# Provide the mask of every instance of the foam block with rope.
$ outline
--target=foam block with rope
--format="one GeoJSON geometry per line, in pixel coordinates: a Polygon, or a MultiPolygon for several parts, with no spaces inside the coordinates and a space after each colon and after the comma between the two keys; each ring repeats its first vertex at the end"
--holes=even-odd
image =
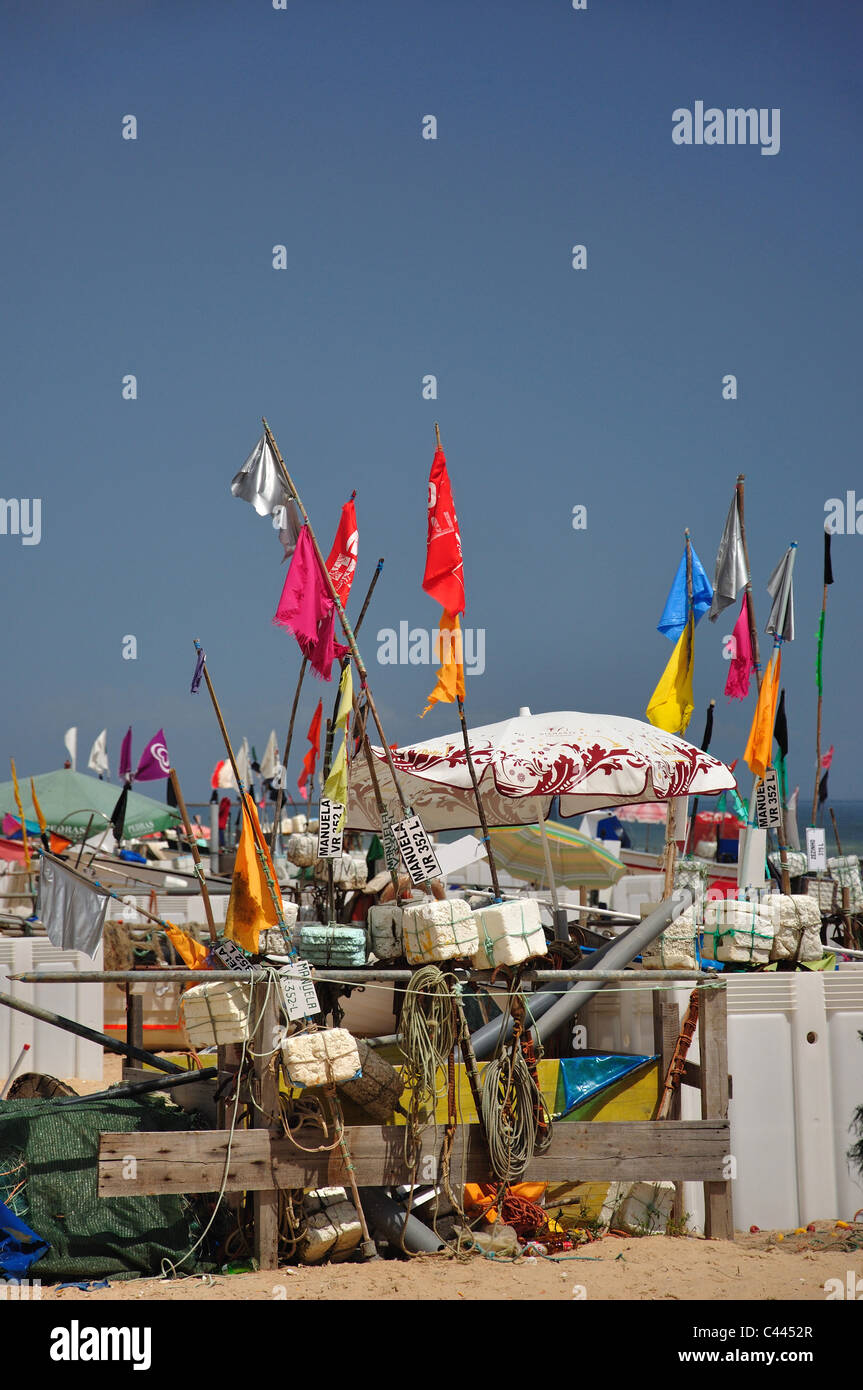
{"type": "Polygon", "coordinates": [[[823,949],[820,936],[821,914],[817,901],[807,895],[785,895],[776,893],[769,895],[760,902],[760,909],[773,922],[774,936],[769,957],[774,961],[793,959],[801,961],[813,961],[822,959],[823,949]]]}
{"type": "Polygon", "coordinates": [[[335,924],[303,923],[294,934],[294,939],[301,957],[317,967],[337,966],[347,968],[365,965],[367,956],[366,933],[364,928],[342,926],[335,924]]]}
{"type": "Polygon", "coordinates": [[[480,908],[473,913],[478,935],[478,949],[473,956],[473,963],[476,969],[489,969],[499,965],[517,965],[533,956],[546,955],[548,948],[540,917],[540,905],[536,899],[516,899],[480,908]]]}
{"type": "Polygon", "coordinates": [[[411,963],[419,964],[475,955],[480,945],[476,923],[467,903],[460,899],[430,900],[417,904],[411,904],[403,908],[402,923],[406,958],[411,963]]]}
{"type": "Polygon", "coordinates": [[[282,1056],[287,1076],[294,1086],[311,1087],[342,1083],[359,1078],[362,1074],[357,1042],[346,1029],[323,1029],[295,1034],[285,1039],[282,1048],[282,1056]]]}
{"type": "Polygon", "coordinates": [[[723,962],[762,964],[768,961],[774,935],[773,924],[770,917],[760,911],[759,906],[749,902],[726,899],[707,903],[704,914],[704,950],[706,955],[723,962]]]}
{"type": "Polygon", "coordinates": [[[213,981],[194,986],[183,994],[181,1005],[186,1031],[190,1042],[194,1047],[201,1047],[243,1042],[248,1038],[248,1021],[251,986],[235,981],[213,981]]]}

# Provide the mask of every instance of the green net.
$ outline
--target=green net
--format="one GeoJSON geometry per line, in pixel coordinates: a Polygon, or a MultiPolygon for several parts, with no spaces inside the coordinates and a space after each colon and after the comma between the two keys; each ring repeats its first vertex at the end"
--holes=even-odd
{"type": "MultiPolygon", "coordinates": [[[[0,1102],[0,1199],[52,1247],[32,1268],[33,1276],[45,1280],[110,1278],[116,1280],[159,1274],[164,1256],[176,1261],[192,1245],[200,1231],[197,1206],[186,1196],[170,1195],[101,1198],[98,1194],[98,1146],[101,1132],[181,1131],[193,1128],[193,1117],[165,1101],[127,1099],[84,1101],[79,1105],[59,1105],[54,1100],[28,1099],[0,1102]]],[[[182,1274],[192,1273],[197,1266],[195,1254],[182,1265],[182,1274]]]]}

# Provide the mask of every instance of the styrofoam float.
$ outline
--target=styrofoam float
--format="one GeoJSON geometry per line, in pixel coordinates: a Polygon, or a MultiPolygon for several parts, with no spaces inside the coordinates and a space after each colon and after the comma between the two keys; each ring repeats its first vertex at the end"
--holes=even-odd
{"type": "Polygon", "coordinates": [[[190,1042],[195,1048],[241,1042],[247,1039],[251,986],[235,981],[213,981],[194,986],[182,995],[181,1005],[186,1031],[190,1042]]]}
{"type": "Polygon", "coordinates": [[[511,901],[494,904],[475,910],[473,915],[478,937],[478,949],[473,955],[473,964],[478,969],[489,969],[499,965],[516,965],[533,956],[546,955],[548,948],[540,917],[539,903],[533,899],[518,899],[511,901]]]}
{"type": "Polygon", "coordinates": [[[479,946],[477,927],[468,904],[460,899],[429,899],[422,903],[408,905],[401,910],[405,952],[408,961],[415,964],[475,955],[479,946]]]}
{"type": "Polygon", "coordinates": [[[336,1028],[297,1033],[285,1039],[282,1046],[282,1056],[286,1072],[292,1084],[299,1087],[313,1087],[349,1081],[360,1077],[362,1073],[357,1043],[348,1030],[336,1028]]]}

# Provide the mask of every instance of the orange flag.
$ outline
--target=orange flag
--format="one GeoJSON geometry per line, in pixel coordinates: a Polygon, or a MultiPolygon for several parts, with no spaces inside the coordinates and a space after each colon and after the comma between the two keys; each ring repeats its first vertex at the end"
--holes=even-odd
{"type": "Polygon", "coordinates": [[[207,948],[184,932],[169,920],[166,924],[166,935],[182,959],[189,969],[207,969],[207,948]]]}
{"type": "Polygon", "coordinates": [[[776,710],[779,694],[781,666],[781,648],[777,648],[771,657],[763,679],[746,748],[743,757],[751,771],[757,778],[763,778],[771,759],[771,754],[776,710]]]}
{"type": "Polygon", "coordinates": [[[281,896],[269,851],[261,834],[256,810],[251,796],[246,792],[245,800],[256,829],[254,836],[248,818],[244,813],[226,917],[225,936],[250,953],[257,953],[261,928],[276,926],[278,922],[277,912],[256,844],[262,847],[280,908],[281,896]]]}
{"type": "Polygon", "coordinates": [[[458,698],[463,700],[465,695],[462,638],[458,615],[454,616],[445,611],[440,621],[437,647],[438,658],[443,662],[437,674],[437,684],[427,698],[428,702],[420,717],[424,716],[435,702],[453,702],[458,698]]]}

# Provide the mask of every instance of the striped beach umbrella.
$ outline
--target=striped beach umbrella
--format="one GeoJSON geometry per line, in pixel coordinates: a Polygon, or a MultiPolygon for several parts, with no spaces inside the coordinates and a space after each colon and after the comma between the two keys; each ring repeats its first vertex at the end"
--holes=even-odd
{"type": "MultiPolygon", "coordinates": [[[[557,886],[570,887],[604,888],[617,882],[627,871],[626,866],[613,854],[594,841],[559,822],[547,821],[544,826],[554,880],[557,886]]],[[[538,825],[508,827],[490,830],[493,851],[497,862],[515,878],[539,884],[548,881],[541,834],[538,825]]]]}

